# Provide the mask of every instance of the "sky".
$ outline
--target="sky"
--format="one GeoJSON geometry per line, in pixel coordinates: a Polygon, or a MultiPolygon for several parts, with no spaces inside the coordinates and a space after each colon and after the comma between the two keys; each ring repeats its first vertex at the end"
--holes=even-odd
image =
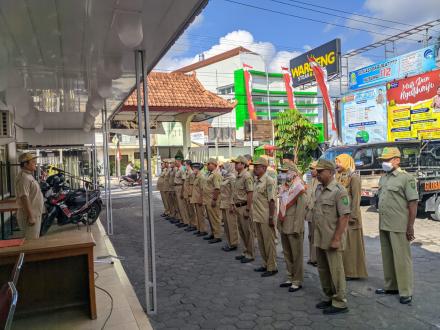
{"type": "MultiPolygon", "coordinates": [[[[249,49],[262,55],[271,71],[280,71],[281,66],[286,66],[291,59],[313,48],[336,38],[341,38],[342,54],[404,31],[420,24],[440,18],[440,0],[304,0],[300,1],[288,0],[210,0],[208,4],[176,42],[157,66],[156,70],[171,71],[197,61],[201,52],[207,58],[239,46],[249,49]]],[[[351,59],[350,69],[362,67],[384,59],[384,48],[382,47],[351,59]]],[[[424,46],[420,41],[425,37],[420,33],[396,44],[396,56],[424,46]]],[[[429,34],[436,38],[440,35],[440,26],[429,34]]]]}

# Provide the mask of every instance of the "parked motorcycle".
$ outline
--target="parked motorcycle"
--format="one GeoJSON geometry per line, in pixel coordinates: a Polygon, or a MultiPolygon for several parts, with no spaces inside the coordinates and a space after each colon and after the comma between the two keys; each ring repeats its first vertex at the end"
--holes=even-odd
{"type": "Polygon", "coordinates": [[[142,182],[140,173],[139,170],[135,176],[127,175],[121,176],[120,180],[119,181],[119,187],[122,189],[120,190],[125,190],[131,187],[139,186],[143,183],[142,182]]]}
{"type": "Polygon", "coordinates": [[[99,190],[92,190],[88,191],[84,189],[71,190],[64,180],[64,176],[60,173],[51,176],[40,186],[45,197],[45,204],[47,212],[43,217],[40,233],[41,237],[47,232],[56,218],[58,225],[63,225],[71,223],[74,224],[82,223],[90,225],[96,222],[102,208],[102,203],[99,190]]]}

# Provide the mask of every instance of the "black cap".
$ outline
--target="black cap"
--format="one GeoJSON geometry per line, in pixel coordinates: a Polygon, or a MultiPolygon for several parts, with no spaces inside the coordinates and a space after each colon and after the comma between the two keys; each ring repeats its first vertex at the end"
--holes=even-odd
{"type": "Polygon", "coordinates": [[[290,153],[287,153],[283,154],[283,159],[288,159],[293,161],[294,159],[294,155],[290,153]]]}
{"type": "Polygon", "coordinates": [[[198,162],[194,162],[193,164],[192,162],[190,166],[193,168],[199,169],[199,170],[203,168],[204,166],[203,164],[198,162]]]}

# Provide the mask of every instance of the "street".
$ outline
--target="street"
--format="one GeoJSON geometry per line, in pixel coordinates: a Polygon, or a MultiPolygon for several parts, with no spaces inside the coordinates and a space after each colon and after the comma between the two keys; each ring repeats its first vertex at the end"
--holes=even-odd
{"type": "MultiPolygon", "coordinates": [[[[317,269],[309,265],[305,265],[304,289],[294,294],[278,287],[285,279],[285,266],[281,251],[278,244],[278,267],[280,271],[276,276],[264,279],[252,270],[259,265],[259,256],[254,263],[243,265],[234,260],[236,252],[227,253],[220,250],[221,244],[209,245],[201,239],[176,227],[160,217],[162,206],[159,193],[155,190],[154,194],[158,299],[158,314],[150,318],[154,329],[328,329],[337,328],[360,329],[433,329],[440,328],[439,298],[440,284],[440,222],[417,218],[415,228],[416,239],[412,247],[415,277],[415,290],[413,303],[405,306],[399,303],[397,296],[376,296],[374,290],[383,286],[382,265],[378,235],[378,214],[369,207],[362,207],[369,279],[347,282],[347,293],[349,313],[336,316],[325,316],[314,306],[319,301],[321,293],[317,269]]],[[[119,193],[115,191],[113,203],[114,233],[111,239],[119,256],[124,256],[123,266],[141,302],[145,307],[143,264],[143,236],[139,189],[119,193]]],[[[105,211],[101,217],[105,227],[105,211]]]]}

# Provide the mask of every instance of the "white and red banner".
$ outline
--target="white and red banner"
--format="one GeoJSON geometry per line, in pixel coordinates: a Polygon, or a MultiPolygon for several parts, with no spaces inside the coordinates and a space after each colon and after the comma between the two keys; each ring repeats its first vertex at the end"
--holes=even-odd
{"type": "Polygon", "coordinates": [[[281,67],[283,75],[283,78],[285,85],[289,107],[291,109],[296,109],[295,101],[293,84],[292,83],[292,79],[288,68],[284,67],[281,67]]]}
{"type": "Polygon", "coordinates": [[[249,71],[248,70],[253,68],[253,67],[247,64],[243,63],[244,74],[245,80],[245,84],[247,99],[249,118],[252,120],[257,120],[256,112],[255,109],[252,98],[252,77],[249,71]]]}
{"type": "Polygon", "coordinates": [[[320,89],[323,99],[325,105],[330,116],[332,130],[336,132],[337,131],[333,115],[332,103],[330,99],[329,92],[329,87],[327,79],[327,71],[325,67],[321,67],[314,57],[309,57],[309,62],[314,74],[319,89],[320,89]]]}

